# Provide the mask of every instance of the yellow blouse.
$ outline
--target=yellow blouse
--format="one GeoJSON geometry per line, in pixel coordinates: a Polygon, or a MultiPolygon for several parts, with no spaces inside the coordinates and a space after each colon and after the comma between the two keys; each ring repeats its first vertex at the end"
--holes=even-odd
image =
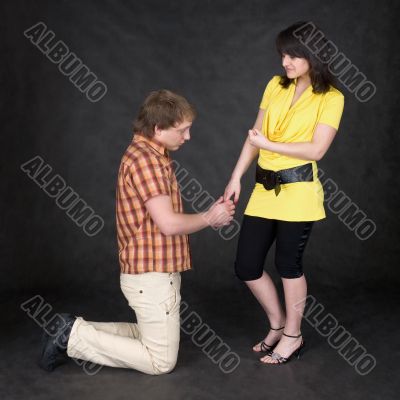
{"type": "MultiPolygon", "coordinates": [[[[344,96],[340,91],[332,87],[326,94],[313,94],[311,85],[304,91],[292,107],[290,107],[295,91],[297,78],[285,89],[279,84],[280,76],[274,76],[267,85],[259,108],[265,110],[262,126],[262,132],[269,140],[277,142],[304,142],[311,141],[316,127],[318,123],[327,124],[338,130],[344,106],[344,96]]],[[[306,164],[311,162],[313,167],[313,182],[299,182],[281,185],[281,192],[276,196],[274,190],[267,191],[262,184],[256,183],[244,213],[247,215],[287,221],[313,221],[322,219],[326,217],[323,203],[324,199],[323,189],[317,175],[317,166],[316,161],[303,160],[260,149],[258,163],[262,168],[275,171],[306,164]]]]}

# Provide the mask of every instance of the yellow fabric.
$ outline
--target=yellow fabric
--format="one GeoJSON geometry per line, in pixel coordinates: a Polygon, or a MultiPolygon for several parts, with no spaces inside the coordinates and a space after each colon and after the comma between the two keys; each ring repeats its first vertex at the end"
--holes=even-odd
{"type": "MultiPolygon", "coordinates": [[[[311,85],[305,90],[291,108],[290,107],[294,94],[297,78],[285,89],[279,84],[280,76],[274,76],[267,85],[259,108],[265,110],[262,126],[262,132],[269,140],[277,142],[306,142],[311,141],[316,127],[318,123],[326,124],[338,129],[344,106],[344,97],[342,93],[333,87],[326,94],[313,94],[311,85]]],[[[323,203],[324,197],[322,186],[317,176],[317,166],[316,161],[303,160],[260,149],[258,163],[262,168],[276,171],[306,164],[312,162],[314,177],[314,182],[299,182],[281,185],[281,191],[277,197],[274,190],[267,191],[262,184],[256,184],[245,210],[246,215],[289,221],[313,221],[322,219],[326,217],[323,203]]]]}

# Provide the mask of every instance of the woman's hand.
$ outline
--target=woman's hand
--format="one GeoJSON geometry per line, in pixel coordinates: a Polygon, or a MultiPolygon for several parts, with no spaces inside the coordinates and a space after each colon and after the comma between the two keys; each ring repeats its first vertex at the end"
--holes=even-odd
{"type": "Polygon", "coordinates": [[[224,196],[224,201],[225,201],[229,200],[234,194],[234,201],[235,205],[238,202],[241,189],[241,186],[240,179],[235,178],[231,178],[230,182],[228,184],[225,189],[224,196]]]}
{"type": "Polygon", "coordinates": [[[270,141],[257,129],[252,129],[248,131],[248,138],[251,145],[258,148],[267,149],[268,145],[270,141]]]}

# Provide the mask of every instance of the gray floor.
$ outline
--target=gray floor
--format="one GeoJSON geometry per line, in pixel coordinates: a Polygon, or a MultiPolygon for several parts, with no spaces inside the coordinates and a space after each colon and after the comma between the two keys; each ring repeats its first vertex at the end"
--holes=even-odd
{"type": "MultiPolygon", "coordinates": [[[[316,330],[309,321],[304,321],[302,329],[307,346],[301,358],[280,366],[262,365],[250,347],[264,335],[267,324],[260,309],[246,289],[239,284],[226,290],[208,291],[204,288],[191,289],[190,294],[183,290],[183,297],[192,311],[196,311],[204,323],[208,324],[240,358],[240,364],[232,373],[225,373],[192,342],[192,337],[182,332],[179,359],[175,370],[170,374],[159,376],[150,376],[134,371],[104,367],[94,375],[87,375],[82,367],[71,361],[51,373],[47,373],[38,368],[36,363],[40,346],[41,330],[19,306],[23,302],[37,293],[9,294],[3,298],[0,361],[0,398],[5,400],[14,399],[141,399],[280,399],[349,399],[356,400],[383,399],[388,400],[398,398],[395,394],[399,393],[398,376],[398,325],[396,321],[399,299],[398,290],[377,283],[374,287],[366,288],[349,287],[341,290],[313,285],[310,292],[325,308],[324,315],[331,313],[376,360],[376,365],[368,375],[361,376],[316,330]]],[[[58,312],[71,311],[89,320],[128,320],[132,315],[120,293],[103,292],[80,294],[47,293],[41,296],[58,312]]]]}

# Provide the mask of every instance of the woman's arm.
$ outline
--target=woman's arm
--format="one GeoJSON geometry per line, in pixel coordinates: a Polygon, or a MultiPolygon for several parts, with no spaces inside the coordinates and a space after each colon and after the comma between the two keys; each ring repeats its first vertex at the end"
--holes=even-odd
{"type": "Polygon", "coordinates": [[[261,148],[273,152],[296,158],[307,160],[315,160],[319,161],[325,154],[329,148],[336,134],[337,130],[329,125],[319,123],[316,128],[312,140],[309,142],[301,142],[289,143],[273,142],[266,138],[257,128],[250,131],[248,137],[249,143],[257,149],[261,148]]]}
{"type": "MultiPolygon", "coordinates": [[[[227,186],[224,193],[224,199],[225,201],[231,198],[232,195],[234,195],[234,202],[237,203],[240,193],[241,187],[240,182],[241,178],[248,169],[251,164],[259,153],[259,149],[251,144],[248,136],[245,141],[241,153],[234,169],[232,173],[230,181],[227,186]]],[[[253,129],[261,130],[263,118],[266,110],[260,109],[257,116],[253,129]]]]}
{"type": "MultiPolygon", "coordinates": [[[[246,138],[245,142],[238,160],[236,165],[232,173],[232,178],[240,180],[243,175],[247,170],[257,155],[260,150],[256,148],[250,143],[249,138],[246,138]]],[[[261,130],[262,122],[265,112],[265,110],[260,109],[257,116],[253,129],[261,130]]]]}

